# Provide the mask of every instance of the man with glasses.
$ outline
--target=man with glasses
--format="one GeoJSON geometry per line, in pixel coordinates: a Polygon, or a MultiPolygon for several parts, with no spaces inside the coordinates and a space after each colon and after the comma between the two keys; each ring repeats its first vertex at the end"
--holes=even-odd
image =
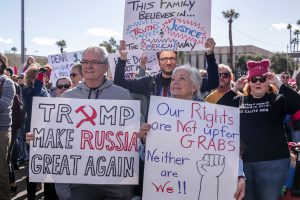
{"type": "MultiPolygon", "coordinates": [[[[177,64],[177,51],[163,51],[157,52],[157,58],[159,62],[160,72],[152,75],[142,77],[129,80],[125,80],[125,70],[127,57],[126,46],[126,42],[122,40],[119,47],[120,58],[116,66],[114,78],[114,83],[129,90],[131,93],[135,93],[144,95],[148,97],[151,95],[169,97],[170,95],[170,86],[172,74],[177,64]]],[[[210,91],[218,86],[218,66],[213,51],[216,44],[212,38],[208,38],[204,46],[209,49],[206,54],[206,60],[208,64],[207,72],[208,76],[202,79],[201,94],[207,91],[211,92],[210,91]]],[[[142,160],[140,162],[140,174],[139,181],[140,185],[135,188],[135,195],[142,196],[143,169],[144,169],[142,160]]]]}
{"type": "MultiPolygon", "coordinates": [[[[69,90],[62,94],[62,97],[67,98],[92,99],[110,99],[131,100],[130,96],[129,91],[113,84],[113,83],[105,78],[105,74],[108,68],[107,57],[107,53],[105,49],[101,47],[88,47],[83,53],[81,62],[82,68],[82,75],[84,80],[78,84],[75,88],[69,90]]],[[[56,191],[60,199],[67,199],[69,198],[75,200],[103,199],[118,200],[131,200],[131,185],[107,185],[85,184],[73,184],[70,186],[67,184],[55,184],[61,187],[56,191]],[[61,198],[62,194],[65,198],[61,198]],[[64,185],[68,187],[63,188],[64,185]]]]}
{"type": "Polygon", "coordinates": [[[217,103],[223,96],[223,95],[231,89],[231,82],[233,77],[232,72],[229,66],[223,65],[225,64],[220,64],[218,68],[219,80],[219,84],[218,88],[208,95],[205,99],[205,101],[212,103],[217,103]]]}
{"type": "MultiPolygon", "coordinates": [[[[170,96],[170,85],[172,73],[177,64],[177,51],[165,51],[157,52],[157,56],[159,64],[161,71],[153,75],[147,76],[140,78],[130,80],[126,80],[124,75],[127,57],[127,54],[124,50],[126,49],[126,45],[125,41],[121,41],[119,49],[121,56],[115,70],[114,83],[123,87],[127,89],[131,92],[141,94],[148,96],[152,95],[159,96],[163,96],[167,97],[170,96]]],[[[206,54],[206,58],[208,65],[207,71],[208,73],[208,77],[203,79],[202,83],[201,92],[210,91],[218,86],[217,66],[213,51],[215,44],[214,40],[212,38],[208,38],[204,46],[209,49],[206,54]]]]}

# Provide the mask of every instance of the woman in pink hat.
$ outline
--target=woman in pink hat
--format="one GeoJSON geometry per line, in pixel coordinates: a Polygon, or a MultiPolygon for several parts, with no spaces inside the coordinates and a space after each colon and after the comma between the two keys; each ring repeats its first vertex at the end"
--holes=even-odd
{"type": "Polygon", "coordinates": [[[238,107],[240,108],[240,126],[241,142],[244,146],[244,152],[242,156],[247,183],[245,200],[275,200],[279,199],[281,190],[288,173],[290,157],[285,131],[283,127],[283,122],[286,114],[292,114],[300,109],[300,95],[285,85],[278,79],[274,73],[269,72],[270,60],[263,60],[258,62],[252,61],[247,62],[248,72],[248,77],[241,77],[235,84],[231,91],[227,92],[218,102],[220,104],[238,107]],[[241,91],[244,87],[244,95],[239,96],[235,95],[237,91],[241,91]]]}

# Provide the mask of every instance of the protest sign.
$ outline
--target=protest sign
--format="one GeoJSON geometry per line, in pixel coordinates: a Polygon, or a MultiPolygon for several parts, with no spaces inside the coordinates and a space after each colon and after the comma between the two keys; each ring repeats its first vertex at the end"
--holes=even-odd
{"type": "MultiPolygon", "coordinates": [[[[127,57],[125,71],[125,79],[134,79],[139,70],[141,61],[141,59],[143,52],[139,51],[129,51],[127,57]]],[[[146,52],[143,54],[147,57],[148,61],[146,65],[146,70],[151,74],[158,72],[160,69],[158,62],[156,53],[152,52],[146,52]]],[[[110,67],[112,74],[112,78],[114,78],[115,69],[118,62],[118,58],[120,57],[119,53],[108,54],[108,59],[110,67]]]]}
{"type": "Polygon", "coordinates": [[[237,186],[239,149],[239,109],[230,107],[207,103],[170,98],[151,96],[148,119],[148,121],[152,126],[150,131],[147,135],[147,142],[145,154],[145,166],[143,192],[143,200],[163,199],[168,200],[227,200],[232,199],[237,186]]]}
{"type": "Polygon", "coordinates": [[[31,182],[81,183],[92,184],[138,184],[139,164],[137,131],[139,130],[140,118],[140,106],[138,101],[122,100],[102,100],[59,98],[36,97],[33,99],[31,127],[31,132],[35,133],[36,138],[30,143],[30,152],[29,175],[31,182]]]}
{"type": "Polygon", "coordinates": [[[53,85],[54,87],[56,84],[56,82],[58,78],[63,76],[68,77],[69,77],[73,64],[80,61],[82,56],[82,52],[84,51],[78,51],[76,52],[71,52],[59,54],[51,55],[48,56],[48,64],[51,65],[52,69],[51,76],[50,78],[53,85]]]}
{"type": "Polygon", "coordinates": [[[123,33],[123,37],[129,46],[129,50],[139,49],[146,51],[164,51],[162,50],[192,51],[203,50],[206,39],[210,37],[211,21],[211,0],[188,0],[190,1],[182,0],[154,0],[150,1],[146,0],[141,0],[137,1],[133,0],[126,0],[125,5],[125,12],[123,33]]]}

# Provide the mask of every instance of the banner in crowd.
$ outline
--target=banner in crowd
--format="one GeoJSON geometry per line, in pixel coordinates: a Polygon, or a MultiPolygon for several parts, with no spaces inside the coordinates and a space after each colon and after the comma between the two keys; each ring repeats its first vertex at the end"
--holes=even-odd
{"type": "Polygon", "coordinates": [[[145,155],[145,164],[143,192],[143,200],[163,199],[166,200],[206,200],[210,199],[227,200],[232,199],[237,186],[238,173],[239,143],[240,139],[239,130],[239,109],[230,107],[207,103],[170,98],[151,96],[148,120],[152,127],[147,136],[147,140],[145,155]]]}
{"type": "Polygon", "coordinates": [[[31,132],[35,133],[36,138],[30,144],[29,181],[34,182],[78,183],[93,184],[138,184],[139,165],[138,144],[138,133],[140,121],[140,106],[138,101],[128,100],[102,100],[59,98],[36,97],[33,99],[31,127],[31,132]]]}
{"type": "Polygon", "coordinates": [[[211,21],[211,0],[154,0],[150,1],[146,0],[125,0],[125,13],[123,33],[123,37],[129,46],[129,50],[139,49],[146,51],[162,51],[164,50],[191,51],[203,50],[206,39],[210,37],[211,21]]]}
{"type": "MultiPolygon", "coordinates": [[[[134,79],[139,71],[141,60],[141,59],[143,52],[139,51],[129,51],[128,53],[125,70],[125,79],[134,79]]],[[[147,58],[148,61],[146,65],[146,71],[147,71],[151,74],[158,72],[160,69],[158,62],[156,53],[152,52],[144,52],[144,54],[147,58]]],[[[115,69],[118,62],[118,58],[120,57],[119,53],[113,53],[108,55],[108,59],[112,75],[112,78],[114,78],[115,69]]]]}
{"type": "Polygon", "coordinates": [[[75,52],[69,52],[60,54],[50,55],[48,57],[48,63],[51,65],[52,69],[51,76],[50,78],[52,82],[53,86],[55,86],[58,78],[63,76],[68,77],[69,77],[73,64],[79,62],[81,59],[83,51],[77,51],[75,52]]]}

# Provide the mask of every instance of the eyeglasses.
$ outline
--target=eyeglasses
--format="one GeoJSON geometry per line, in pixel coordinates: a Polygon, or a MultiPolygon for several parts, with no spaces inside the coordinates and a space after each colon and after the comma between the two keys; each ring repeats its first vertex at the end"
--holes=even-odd
{"type": "Polygon", "coordinates": [[[102,62],[95,60],[90,60],[92,61],[87,60],[83,60],[79,62],[83,65],[87,65],[91,64],[93,66],[101,64],[106,64],[106,62],[102,62]]]}
{"type": "Polygon", "coordinates": [[[81,74],[71,73],[70,72],[70,77],[73,78],[77,76],[78,75],[79,75],[81,74]]]}
{"type": "Polygon", "coordinates": [[[282,79],[289,79],[291,77],[287,76],[281,76],[282,79]]]}
{"type": "Polygon", "coordinates": [[[18,79],[23,79],[25,77],[18,77],[18,79]]]}
{"type": "Polygon", "coordinates": [[[69,89],[70,87],[70,85],[68,84],[63,84],[55,86],[59,89],[65,88],[63,89],[69,89]]]}
{"type": "Polygon", "coordinates": [[[176,57],[163,57],[165,58],[160,58],[159,60],[164,63],[166,63],[169,59],[170,61],[171,62],[176,62],[177,58],[176,60],[176,57]]]}
{"type": "Polygon", "coordinates": [[[219,73],[219,77],[222,78],[229,78],[230,77],[230,73],[219,73]]]}
{"type": "Polygon", "coordinates": [[[257,83],[257,81],[260,81],[262,83],[266,82],[267,78],[267,76],[263,76],[261,77],[253,77],[249,80],[253,83],[257,83]]]}

